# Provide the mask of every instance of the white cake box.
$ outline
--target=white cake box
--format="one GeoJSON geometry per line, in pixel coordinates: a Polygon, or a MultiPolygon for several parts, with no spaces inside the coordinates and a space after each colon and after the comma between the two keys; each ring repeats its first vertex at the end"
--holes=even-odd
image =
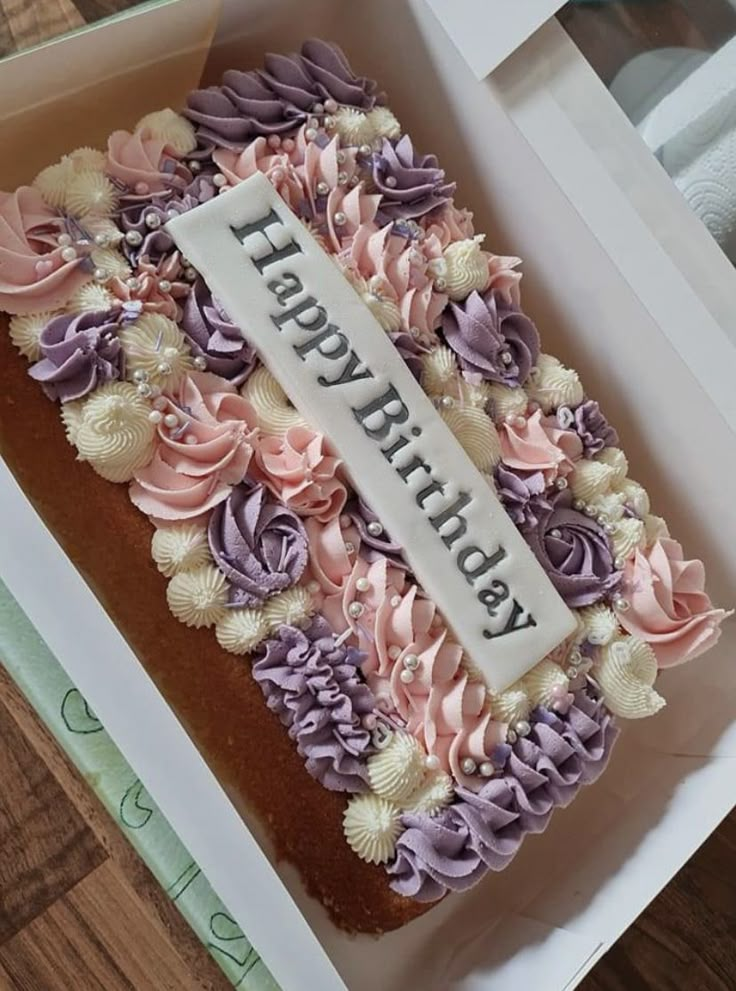
{"type": "MultiPolygon", "coordinates": [[[[294,870],[270,864],[267,839],[261,846],[249,832],[176,718],[74,568],[0,462],[0,574],[119,746],[286,991],[347,989],[500,991],[521,984],[556,991],[572,988],[707,837],[736,801],[736,678],[736,626],[727,623],[720,645],[705,659],[664,674],[660,685],[670,704],[657,718],[625,726],[607,772],[565,811],[556,813],[545,835],[529,839],[513,864],[466,895],[449,900],[402,930],[383,937],[348,937],[333,928],[321,907],[306,897],[294,870]]],[[[733,271],[705,263],[715,246],[699,224],[686,225],[693,253],[716,286],[705,302],[675,264],[630,202],[617,218],[603,169],[557,97],[524,84],[524,48],[505,64],[499,81],[478,81],[423,0],[381,0],[359,5],[323,0],[307,5],[296,0],[234,0],[226,8],[208,73],[212,81],[227,65],[258,66],[265,50],[292,50],[307,34],[337,40],[360,72],[376,76],[390,95],[390,104],[420,148],[435,151],[458,186],[458,202],[475,210],[477,229],[488,233],[487,247],[525,257],[524,306],[540,327],[546,348],[572,363],[620,430],[633,476],[644,483],[686,548],[706,559],[713,599],[726,606],[736,598],[736,514],[736,420],[724,389],[736,372],[736,349],[719,321],[713,298],[736,298],[733,271]],[[545,163],[521,131],[550,154],[545,163]]],[[[12,170],[0,165],[0,189],[29,178],[40,165],[82,141],[101,141],[108,132],[169,101],[195,83],[197,38],[207,38],[207,9],[201,0],[185,0],[123,22],[112,46],[105,27],[29,55],[24,78],[38,81],[35,91],[20,83],[20,59],[0,84],[5,140],[14,151],[12,170]],[[80,97],[56,89],[56,72],[69,59],[85,67],[84,86],[100,81],[94,114],[83,120],[73,113],[80,97]],[[174,44],[192,59],[173,80],[163,59],[174,44]],[[38,129],[47,114],[74,122],[42,143],[38,129]],[[30,109],[40,101],[40,79],[56,91],[28,124],[30,109]]],[[[601,104],[619,131],[623,133],[615,107],[601,104]]]]}

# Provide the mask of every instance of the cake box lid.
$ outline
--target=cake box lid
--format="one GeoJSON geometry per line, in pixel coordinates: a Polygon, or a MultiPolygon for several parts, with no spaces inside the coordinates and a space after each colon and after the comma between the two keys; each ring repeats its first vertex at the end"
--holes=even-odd
{"type": "Polygon", "coordinates": [[[486,0],[425,0],[479,80],[483,79],[520,46],[545,22],[564,6],[564,0],[495,0],[491,3],[486,0]]]}

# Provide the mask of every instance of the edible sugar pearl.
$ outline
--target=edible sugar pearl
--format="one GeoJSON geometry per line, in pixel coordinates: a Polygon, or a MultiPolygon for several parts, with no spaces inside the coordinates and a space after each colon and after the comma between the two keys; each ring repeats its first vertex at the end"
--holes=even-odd
{"type": "Polygon", "coordinates": [[[461,769],[464,774],[468,775],[472,775],[476,772],[477,766],[475,760],[469,757],[465,757],[461,762],[461,769]]]}
{"type": "Polygon", "coordinates": [[[486,761],[481,764],[479,770],[481,775],[484,777],[491,777],[495,772],[495,767],[490,761],[486,761]]]}
{"type": "Polygon", "coordinates": [[[162,221],[159,215],[155,213],[150,213],[145,216],[145,225],[150,229],[158,229],[161,225],[162,221]]]}
{"type": "Polygon", "coordinates": [[[317,131],[315,127],[308,127],[304,133],[305,139],[308,141],[314,141],[317,136],[317,131]]]}
{"type": "Polygon", "coordinates": [[[624,612],[628,610],[630,606],[628,600],[622,597],[617,597],[613,602],[614,609],[618,611],[624,612]]]}
{"type": "Polygon", "coordinates": [[[393,660],[397,660],[401,653],[401,648],[397,645],[393,645],[388,648],[388,654],[389,658],[393,660]]]}
{"type": "Polygon", "coordinates": [[[364,157],[370,156],[372,152],[371,146],[367,144],[364,144],[359,147],[359,154],[364,157]]]}
{"type": "Polygon", "coordinates": [[[420,661],[418,655],[414,653],[408,653],[403,659],[403,663],[404,667],[410,670],[415,670],[418,668],[420,661]]]}
{"type": "Polygon", "coordinates": [[[281,137],[277,134],[270,134],[267,140],[268,146],[274,149],[281,147],[281,137]]]}
{"type": "Polygon", "coordinates": [[[149,414],[149,421],[154,424],[158,424],[162,421],[163,417],[160,411],[153,409],[149,414]]]}
{"type": "Polygon", "coordinates": [[[341,211],[337,211],[334,215],[334,222],[336,226],[343,226],[347,223],[347,218],[345,213],[341,211]]]}
{"type": "Polygon", "coordinates": [[[58,238],[58,244],[62,247],[66,246],[71,245],[72,241],[71,236],[67,233],[61,233],[58,238]]]}
{"type": "Polygon", "coordinates": [[[70,262],[74,261],[77,257],[77,253],[74,247],[68,246],[61,249],[61,255],[62,259],[66,262],[70,262]]]}
{"type": "Polygon", "coordinates": [[[367,530],[370,535],[376,537],[380,536],[383,532],[383,527],[381,523],[377,521],[373,521],[368,523],[367,530]]]}
{"type": "Polygon", "coordinates": [[[206,370],[207,366],[207,359],[203,356],[197,356],[192,360],[195,366],[198,370],[202,371],[206,370]]]}
{"type": "Polygon", "coordinates": [[[388,176],[385,180],[385,185],[390,188],[395,188],[397,184],[397,179],[393,176],[388,176]]]}
{"type": "Polygon", "coordinates": [[[221,188],[225,186],[227,182],[225,175],[218,173],[213,176],[212,182],[214,186],[218,188],[221,188]]]}
{"type": "Polygon", "coordinates": [[[440,767],[440,760],[438,756],[434,754],[429,754],[425,759],[425,768],[430,771],[437,771],[440,767]]]}
{"type": "Polygon", "coordinates": [[[348,611],[349,615],[353,618],[357,618],[361,617],[363,613],[365,608],[362,603],[355,601],[349,604],[348,611]]]}
{"type": "Polygon", "coordinates": [[[329,98],[324,101],[324,108],[327,113],[335,113],[338,108],[338,104],[333,98],[329,98]]]}
{"type": "Polygon", "coordinates": [[[96,268],[93,273],[93,277],[96,282],[101,283],[105,282],[109,277],[108,273],[105,269],[101,268],[96,268]]]}
{"type": "Polygon", "coordinates": [[[127,244],[134,247],[138,246],[142,243],[143,239],[142,235],[139,231],[135,230],[129,230],[125,235],[125,240],[127,244]]]}
{"type": "Polygon", "coordinates": [[[329,185],[323,181],[319,181],[316,186],[316,191],[319,196],[324,196],[328,195],[329,191],[329,185]]]}
{"type": "Polygon", "coordinates": [[[514,424],[517,428],[522,429],[526,427],[527,423],[526,417],[522,415],[517,415],[514,420],[514,424]]]}
{"type": "Polygon", "coordinates": [[[289,153],[293,151],[295,147],[295,141],[291,138],[287,138],[282,140],[282,148],[285,152],[289,153]]]}
{"type": "Polygon", "coordinates": [[[529,735],[531,731],[531,726],[529,722],[525,720],[520,720],[515,724],[514,729],[517,735],[521,737],[525,737],[529,735]]]}
{"type": "Polygon", "coordinates": [[[368,579],[364,577],[361,577],[356,580],[356,586],[357,590],[361,592],[367,592],[370,588],[370,583],[368,579]]]}
{"type": "Polygon", "coordinates": [[[172,287],[172,283],[166,279],[161,279],[158,283],[159,290],[163,293],[169,293],[172,287]]]}
{"type": "Polygon", "coordinates": [[[167,362],[160,362],[157,367],[157,372],[160,374],[165,376],[171,374],[172,370],[171,364],[167,362]]]}
{"type": "Polygon", "coordinates": [[[410,670],[406,668],[401,671],[400,679],[403,684],[411,684],[414,680],[414,673],[410,670]]]}
{"type": "Polygon", "coordinates": [[[188,445],[194,445],[198,443],[197,437],[193,433],[188,433],[185,438],[185,443],[188,445]]]}
{"type": "Polygon", "coordinates": [[[168,413],[164,418],[164,423],[166,427],[173,429],[179,426],[179,420],[177,416],[172,413],[168,413]]]}

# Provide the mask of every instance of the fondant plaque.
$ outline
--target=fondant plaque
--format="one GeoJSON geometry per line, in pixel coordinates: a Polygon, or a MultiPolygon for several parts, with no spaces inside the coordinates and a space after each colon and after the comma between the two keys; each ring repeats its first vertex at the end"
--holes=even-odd
{"type": "Polygon", "coordinates": [[[262,175],[256,174],[225,194],[167,223],[168,230],[308,422],[327,437],[344,463],[354,485],[394,539],[402,545],[411,568],[493,690],[500,692],[525,674],[575,629],[575,620],[502,507],[490,485],[471,462],[404,363],[383,329],[334,263],[262,175]]]}

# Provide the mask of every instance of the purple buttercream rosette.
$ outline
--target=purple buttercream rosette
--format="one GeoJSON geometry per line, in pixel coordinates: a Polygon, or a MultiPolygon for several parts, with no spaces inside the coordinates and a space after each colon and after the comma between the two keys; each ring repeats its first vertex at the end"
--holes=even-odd
{"type": "Polygon", "coordinates": [[[230,584],[229,605],[251,607],[260,605],[271,596],[294,585],[305,571],[308,555],[307,537],[302,523],[297,515],[270,496],[263,485],[243,483],[233,488],[225,502],[216,507],[210,519],[208,530],[209,545],[215,562],[230,584]]]}
{"type": "Polygon", "coordinates": [[[265,641],[258,649],[253,674],[264,694],[269,708],[277,714],[297,744],[298,753],[305,758],[307,771],[329,790],[356,793],[368,790],[367,758],[372,751],[370,733],[362,725],[362,717],[374,712],[375,700],[370,690],[356,672],[362,656],[353,648],[337,647],[330,627],[322,617],[317,617],[306,631],[283,625],[277,637],[265,641]]]}
{"type": "Polygon", "coordinates": [[[605,448],[618,446],[619,438],[616,430],[610,425],[602,412],[598,403],[593,400],[587,399],[582,403],[573,409],[563,406],[557,409],[557,419],[563,429],[572,429],[577,433],[583,444],[585,458],[591,458],[605,448]]]}
{"type": "Polygon", "coordinates": [[[418,219],[451,200],[455,192],[456,183],[446,181],[445,172],[439,167],[437,157],[431,154],[422,155],[415,151],[410,136],[404,135],[396,143],[384,138],[381,152],[374,154],[372,161],[372,178],[375,188],[382,196],[377,219],[380,224],[418,219]]]}
{"type": "Polygon", "coordinates": [[[283,134],[294,129],[306,120],[317,104],[330,100],[338,104],[370,111],[377,101],[376,82],[354,74],[343,52],[337,46],[314,38],[304,43],[300,54],[265,56],[265,70],[248,71],[230,70],[224,74],[221,86],[195,91],[190,95],[185,115],[197,125],[200,143],[239,149],[259,135],[283,134]]]}
{"type": "Polygon", "coordinates": [[[443,314],[442,329],[447,343],[457,355],[460,366],[469,381],[486,380],[514,387],[523,385],[539,356],[540,344],[538,331],[532,321],[498,291],[490,290],[483,294],[474,291],[461,303],[451,302],[443,314]]]}
{"type": "Polygon", "coordinates": [[[516,854],[526,834],[544,831],[556,807],[565,807],[572,801],[581,785],[593,783],[604,770],[618,731],[603,703],[580,691],[566,715],[543,711],[543,717],[534,722],[530,736],[516,741],[502,776],[492,778],[476,793],[460,788],[456,790],[457,801],[437,815],[405,815],[402,819],[405,830],[398,840],[395,859],[387,869],[394,878],[392,886],[399,894],[426,902],[438,900],[449,891],[463,891],[473,886],[488,870],[499,871],[506,867],[516,854]]]}
{"type": "Polygon", "coordinates": [[[180,327],[190,344],[192,355],[206,359],[207,370],[226,379],[236,386],[242,385],[256,366],[257,358],[255,350],[247,343],[238,327],[234,324],[220,304],[212,295],[204,280],[199,277],[185,302],[180,327]]]}
{"type": "Polygon", "coordinates": [[[29,368],[30,376],[41,383],[45,394],[51,399],[65,402],[82,398],[98,386],[122,378],[124,373],[124,353],[118,337],[120,310],[64,314],[51,319],[41,332],[39,343],[42,358],[29,368]]]}
{"type": "Polygon", "coordinates": [[[524,532],[524,536],[553,584],[567,605],[572,608],[581,608],[597,602],[612,594],[621,581],[622,573],[616,570],[609,541],[602,527],[596,520],[573,508],[570,491],[564,491],[551,499],[549,507],[541,511],[537,527],[524,532]]]}

